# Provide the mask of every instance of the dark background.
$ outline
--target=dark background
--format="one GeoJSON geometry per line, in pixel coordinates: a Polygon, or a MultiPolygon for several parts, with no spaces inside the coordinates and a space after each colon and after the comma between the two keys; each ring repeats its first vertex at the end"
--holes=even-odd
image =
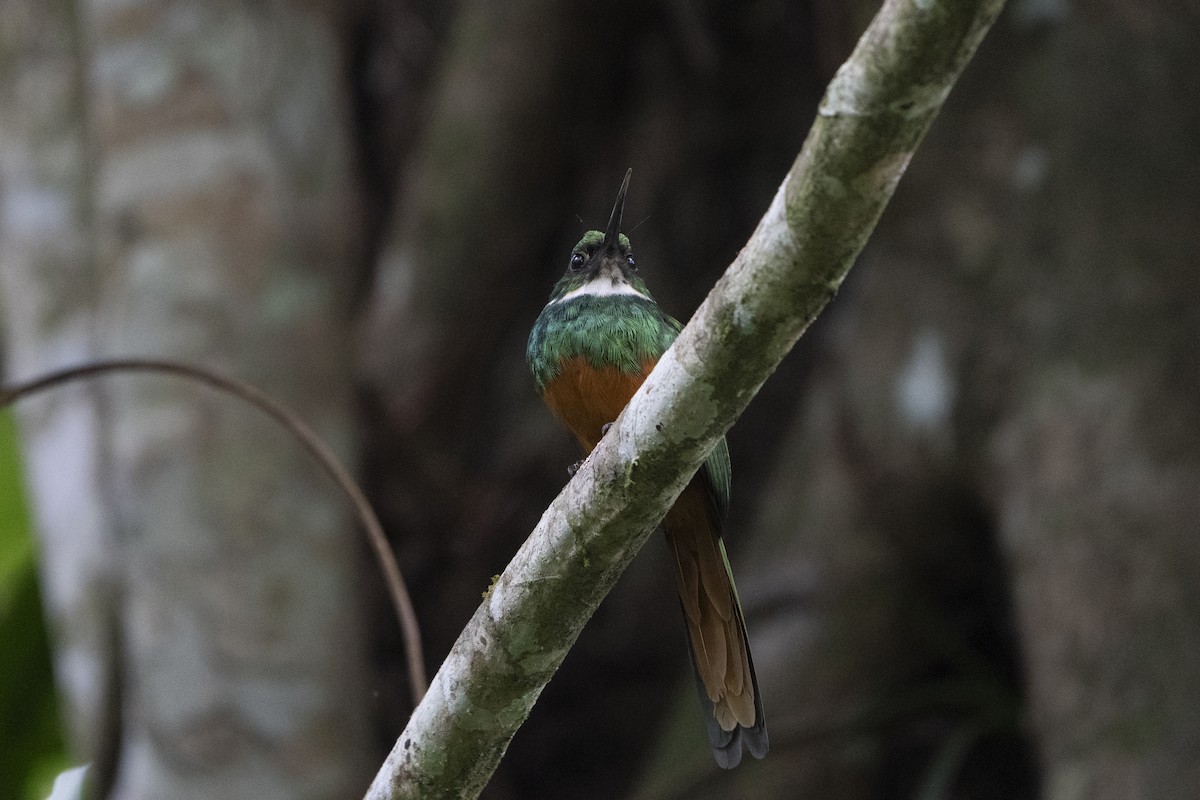
{"type": "MultiPolygon", "coordinates": [[[[770,725],[771,756],[721,774],[707,752],[662,542],[654,538],[587,629],[514,741],[487,798],[1180,798],[1200,786],[1200,414],[1200,192],[1200,14],[1195,3],[1013,0],[955,90],[842,291],[729,434],[735,477],[729,538],[770,725]]],[[[625,217],[642,275],[666,310],[685,320],[747,238],[797,153],[824,87],[877,7],[868,2],[382,2],[129,2],[99,5],[8,0],[0,8],[0,253],[9,374],[18,377],[100,356],[153,354],[206,363],[257,383],[313,421],[353,463],[383,517],[418,609],[431,671],[565,479],[576,449],[539,403],[523,360],[526,335],[581,231],[603,225],[624,169],[635,171],[625,217]]],[[[20,418],[67,733],[78,762],[113,739],[101,676],[112,662],[106,625],[118,631],[122,682],[117,797],[343,797],[359,795],[410,712],[398,631],[364,544],[314,467],[254,415],[185,385],[119,378],[27,405],[20,418]]]]}

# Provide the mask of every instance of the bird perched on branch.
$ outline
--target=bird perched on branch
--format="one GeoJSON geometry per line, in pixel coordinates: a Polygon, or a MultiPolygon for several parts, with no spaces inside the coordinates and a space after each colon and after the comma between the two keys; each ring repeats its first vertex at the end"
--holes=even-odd
{"type": "MultiPolygon", "coordinates": [[[[527,347],[527,359],[543,401],[589,453],[594,448],[683,327],[659,308],[638,274],[629,239],[619,231],[631,173],[626,173],[605,231],[589,230],[572,250],[566,271],[534,324],[527,347]]],[[[674,558],[676,582],[684,615],[696,681],[714,756],[720,767],[732,768],[740,762],[744,748],[759,759],[768,751],[768,741],[761,698],[748,643],[742,610],[721,536],[730,499],[730,465],[727,445],[723,437],[663,520],[662,526],[674,558]]]]}

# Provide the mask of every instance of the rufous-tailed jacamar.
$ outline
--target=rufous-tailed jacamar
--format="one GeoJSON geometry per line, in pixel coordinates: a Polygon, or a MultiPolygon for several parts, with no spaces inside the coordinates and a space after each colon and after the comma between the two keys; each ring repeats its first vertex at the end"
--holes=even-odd
{"type": "MultiPolygon", "coordinates": [[[[660,309],[637,272],[628,237],[619,232],[631,171],[626,173],[605,231],[588,231],[572,250],[565,274],[555,285],[549,301],[536,320],[528,342],[527,359],[543,400],[589,453],[599,443],[607,424],[613,422],[683,327],[660,309]]],[[[743,746],[760,759],[769,749],[764,714],[740,604],[721,537],[730,496],[730,465],[727,444],[722,438],[661,523],[674,558],[677,587],[684,614],[696,681],[714,756],[720,767],[732,768],[741,761],[743,746]]]]}

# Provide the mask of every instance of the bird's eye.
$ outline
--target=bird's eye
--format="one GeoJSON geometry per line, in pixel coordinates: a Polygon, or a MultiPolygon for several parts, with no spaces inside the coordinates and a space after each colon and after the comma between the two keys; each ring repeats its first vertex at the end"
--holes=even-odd
{"type": "Polygon", "coordinates": [[[583,266],[585,259],[582,253],[573,253],[570,260],[570,269],[577,270],[583,266]]]}
{"type": "Polygon", "coordinates": [[[632,255],[628,255],[626,258],[627,264],[629,268],[635,271],[637,270],[636,261],[632,255]]]}

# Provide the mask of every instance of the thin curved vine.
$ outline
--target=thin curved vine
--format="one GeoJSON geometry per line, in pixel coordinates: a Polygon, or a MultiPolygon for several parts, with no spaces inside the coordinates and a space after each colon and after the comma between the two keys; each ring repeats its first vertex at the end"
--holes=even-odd
{"type": "Polygon", "coordinates": [[[167,374],[192,380],[247,402],[277,422],[296,437],[304,448],[333,480],[348,500],[358,521],[366,533],[382,573],[403,634],[410,690],[414,707],[421,702],[428,685],[419,626],[411,599],[394,555],[388,543],[381,524],[365,495],[345,467],[325,442],[296,414],[253,385],[231,377],[221,375],[206,368],[170,360],[154,359],[115,359],[95,361],[78,366],[54,371],[25,382],[0,389],[0,408],[4,408],[27,396],[73,381],[115,372],[141,372],[167,374]]]}

